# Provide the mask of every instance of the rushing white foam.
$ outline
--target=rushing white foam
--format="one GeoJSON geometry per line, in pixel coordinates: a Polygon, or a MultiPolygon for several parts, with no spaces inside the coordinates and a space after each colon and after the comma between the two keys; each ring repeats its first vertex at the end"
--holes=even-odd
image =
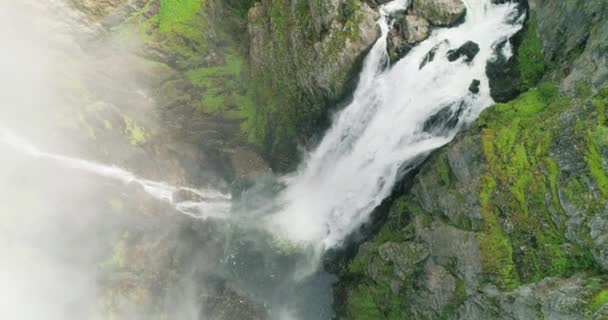
{"type": "Polygon", "coordinates": [[[13,148],[31,157],[52,161],[65,167],[90,173],[103,177],[119,181],[125,184],[135,184],[141,186],[143,190],[156,199],[172,204],[180,212],[197,219],[211,218],[226,218],[231,208],[231,196],[212,189],[197,189],[186,187],[178,187],[165,183],[138,178],[135,174],[115,166],[109,166],[94,162],[50,153],[39,150],[36,146],[7,129],[0,128],[0,142],[13,148]],[[179,200],[180,195],[184,195],[193,200],[179,200]]]}
{"type": "MultiPolygon", "coordinates": [[[[366,222],[371,212],[389,195],[395,183],[404,173],[402,168],[409,163],[448,143],[462,126],[476,118],[481,111],[493,103],[489,93],[489,84],[485,72],[486,63],[493,58],[496,44],[509,38],[522,27],[522,18],[516,20],[516,4],[493,5],[490,0],[466,0],[467,14],[465,22],[458,27],[435,30],[427,40],[417,46],[404,58],[387,71],[387,42],[388,24],[386,15],[379,20],[383,34],[367,56],[352,103],[336,116],[332,127],[314,152],[310,153],[297,174],[285,178],[288,188],[279,196],[284,208],[278,213],[269,217],[266,222],[270,230],[295,242],[318,244],[326,248],[339,246],[344,238],[366,222]],[[440,133],[424,132],[423,125],[428,119],[446,107],[460,115],[458,125],[440,133]],[[456,49],[469,40],[479,44],[480,51],[470,64],[461,59],[450,63],[446,57],[449,50],[456,49]],[[474,78],[481,81],[479,95],[471,94],[468,89],[474,78]],[[434,60],[420,67],[430,51],[434,51],[434,60]]],[[[409,1],[396,1],[384,7],[384,13],[406,7],[409,1]]]]}
{"type": "MultiPolygon", "coordinates": [[[[295,242],[309,243],[324,248],[338,247],[346,237],[367,221],[371,212],[388,196],[397,180],[406,172],[403,168],[449,142],[463,125],[475,119],[482,110],[492,104],[485,69],[487,63],[493,56],[497,44],[509,38],[522,27],[523,16],[516,20],[517,9],[515,4],[493,5],[490,0],[464,0],[467,7],[466,21],[458,27],[435,30],[429,38],[417,46],[404,58],[389,69],[389,58],[386,50],[389,27],[388,14],[407,9],[411,0],[395,0],[381,6],[379,23],[382,34],[366,58],[352,102],[335,117],[333,125],[317,148],[309,154],[298,172],[283,178],[288,187],[277,197],[282,209],[266,218],[263,224],[279,236],[295,242]],[[458,124],[440,132],[423,130],[424,122],[446,108],[458,115],[458,124]],[[462,59],[450,63],[446,57],[449,50],[456,49],[468,41],[474,41],[481,50],[469,64],[462,59]],[[479,94],[471,94],[468,89],[473,79],[480,80],[479,94]],[[423,66],[431,51],[434,58],[423,66]]],[[[177,210],[194,218],[227,217],[231,208],[231,196],[211,189],[203,190],[173,186],[166,183],[142,179],[124,169],[75,158],[44,152],[5,129],[0,129],[0,141],[34,157],[55,161],[64,166],[116,180],[126,184],[133,183],[140,185],[151,196],[174,205],[177,210]],[[181,200],[179,195],[185,193],[187,200],[181,200]]],[[[502,54],[510,55],[511,45],[505,45],[502,54]]]]}

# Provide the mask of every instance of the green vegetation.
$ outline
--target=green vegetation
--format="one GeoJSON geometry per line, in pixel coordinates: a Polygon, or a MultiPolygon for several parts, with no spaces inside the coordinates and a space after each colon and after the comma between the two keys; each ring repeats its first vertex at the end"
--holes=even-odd
{"type": "Polygon", "coordinates": [[[520,73],[521,86],[520,90],[525,91],[535,86],[539,82],[545,71],[545,66],[542,42],[538,35],[536,17],[532,14],[526,26],[527,28],[524,34],[522,42],[517,52],[519,73],[520,73]]]}
{"type": "Polygon", "coordinates": [[[326,65],[336,60],[346,40],[359,36],[358,23],[362,17],[360,9],[361,1],[357,0],[342,1],[339,5],[338,18],[342,24],[342,28],[325,33],[325,38],[321,39],[322,33],[319,13],[327,10],[331,3],[318,1],[313,5],[305,1],[276,0],[263,5],[252,23],[254,27],[263,29],[261,41],[258,68],[254,71],[252,97],[254,103],[249,105],[245,114],[246,120],[242,127],[250,142],[260,146],[270,155],[274,157],[272,161],[276,168],[286,169],[295,164],[298,156],[297,139],[310,137],[325,125],[328,105],[334,100],[341,98],[333,95],[342,95],[347,80],[346,73],[350,70],[344,70],[344,78],[333,81],[338,88],[320,88],[317,77],[320,65],[326,65]]]}
{"type": "Polygon", "coordinates": [[[455,289],[452,298],[450,302],[445,308],[443,314],[447,315],[451,314],[455,312],[457,308],[465,302],[467,297],[465,281],[461,279],[457,279],[455,289]]]}
{"type": "Polygon", "coordinates": [[[595,312],[601,308],[604,305],[608,303],[608,289],[603,289],[595,294],[595,295],[590,302],[588,306],[588,308],[591,312],[595,312]]]}
{"type": "MultiPolygon", "coordinates": [[[[577,271],[594,268],[594,262],[589,253],[579,246],[567,242],[564,238],[564,227],[554,215],[563,215],[558,193],[559,168],[548,152],[552,139],[552,132],[560,131],[559,114],[564,108],[586,100],[585,96],[572,98],[558,97],[553,86],[543,84],[539,88],[530,90],[510,103],[497,105],[482,115],[480,123],[484,128],[482,134],[482,146],[488,169],[482,180],[480,195],[484,224],[479,239],[483,267],[490,280],[506,291],[512,289],[521,283],[535,282],[547,276],[568,276],[577,271]]],[[[598,184],[599,189],[603,190],[602,183],[608,183],[596,146],[589,137],[601,135],[589,129],[582,139],[588,147],[585,157],[592,176],[598,184]]]]}
{"type": "Polygon", "coordinates": [[[235,53],[230,53],[225,56],[224,64],[208,67],[199,68],[187,71],[187,76],[195,89],[195,95],[200,97],[195,104],[197,110],[210,114],[221,114],[228,117],[233,117],[240,118],[242,114],[246,114],[252,103],[249,91],[243,80],[243,60],[235,53]]]}
{"type": "Polygon", "coordinates": [[[162,32],[174,32],[182,35],[185,31],[190,32],[189,28],[193,28],[196,24],[194,20],[197,16],[201,8],[204,4],[204,0],[160,0],[160,7],[158,15],[159,19],[159,30],[162,32]]]}
{"type": "Polygon", "coordinates": [[[402,294],[393,293],[389,285],[386,284],[382,285],[374,285],[373,287],[365,285],[361,285],[351,292],[348,301],[348,311],[349,309],[348,319],[359,320],[376,320],[380,319],[395,320],[400,320],[409,319],[407,310],[404,310],[404,305],[402,301],[408,298],[402,294]]]}
{"type": "Polygon", "coordinates": [[[129,138],[130,143],[133,145],[141,145],[145,143],[147,138],[145,137],[147,136],[144,129],[138,125],[135,121],[130,118],[126,116],[122,116],[125,123],[125,131],[129,138]]]}
{"type": "Polygon", "coordinates": [[[443,153],[435,163],[435,167],[434,168],[439,176],[443,185],[445,186],[449,186],[450,182],[450,178],[451,170],[448,162],[447,155],[444,154],[443,153]]]}
{"type": "MultiPolygon", "coordinates": [[[[156,14],[150,2],[130,17],[130,22],[137,27],[144,41],[154,48],[172,58],[165,63],[178,72],[162,84],[161,94],[168,104],[191,107],[203,114],[229,119],[239,119],[250,118],[256,108],[253,95],[249,87],[249,72],[245,66],[244,56],[247,52],[247,11],[256,2],[252,0],[160,0],[160,5],[156,14]]],[[[137,130],[130,130],[134,135],[132,141],[139,141],[141,136],[137,130]]]]}

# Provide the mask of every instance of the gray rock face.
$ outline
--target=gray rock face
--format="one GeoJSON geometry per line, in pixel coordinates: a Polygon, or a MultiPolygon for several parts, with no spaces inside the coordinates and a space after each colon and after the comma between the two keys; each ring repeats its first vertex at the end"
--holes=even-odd
{"type": "Polygon", "coordinates": [[[431,30],[430,23],[426,19],[416,15],[408,15],[397,17],[388,39],[388,50],[392,61],[396,60],[402,57],[416,45],[429,37],[431,30]]]}
{"type": "Polygon", "coordinates": [[[562,87],[567,90],[574,88],[577,82],[584,79],[599,87],[608,81],[608,68],[606,64],[608,57],[608,51],[606,47],[608,40],[608,3],[604,1],[553,1],[531,0],[530,5],[538,20],[538,32],[542,36],[546,62],[557,65],[553,77],[558,78],[565,77],[562,87]]]}
{"type": "Polygon", "coordinates": [[[379,37],[380,31],[376,21],[380,14],[366,2],[333,0],[329,1],[302,1],[297,6],[289,4],[289,1],[275,1],[265,0],[257,3],[249,12],[249,33],[251,41],[250,54],[252,72],[259,92],[280,92],[272,97],[274,101],[261,101],[260,105],[269,105],[273,103],[280,105],[280,112],[262,107],[258,110],[259,115],[270,119],[265,128],[268,134],[264,138],[266,150],[275,156],[274,167],[283,168],[294,162],[297,154],[295,138],[304,139],[310,136],[317,130],[327,114],[327,109],[347,94],[353,84],[365,54],[379,37]],[[300,119],[297,123],[291,123],[285,118],[300,119]]]}
{"type": "MultiPolygon", "coordinates": [[[[373,296],[389,285],[399,284],[390,299],[401,301],[397,308],[384,306],[382,300],[371,300],[385,316],[377,319],[391,319],[392,312],[414,319],[565,319],[607,319],[608,305],[604,296],[608,283],[603,275],[608,268],[608,199],[600,184],[597,171],[608,172],[608,143],[589,133],[606,127],[605,118],[608,114],[603,106],[608,105],[607,94],[573,93],[571,97],[565,98],[561,107],[552,109],[557,102],[548,102],[546,111],[533,115],[525,126],[538,126],[540,132],[550,134],[546,144],[541,143],[527,131],[518,129],[512,132],[514,140],[505,145],[489,143],[488,139],[501,139],[510,133],[505,130],[519,111],[499,116],[500,111],[488,110],[481,118],[479,125],[460,135],[447,147],[437,152],[420,169],[409,190],[392,208],[387,222],[377,237],[364,244],[366,252],[379,252],[378,257],[389,257],[389,253],[400,252],[417,262],[410,248],[413,243],[428,249],[428,257],[412,266],[413,272],[403,274],[407,277],[377,277],[366,287],[373,296]],[[499,149],[514,150],[515,146],[537,146],[545,148],[526,150],[525,169],[537,183],[534,188],[524,188],[520,198],[526,205],[528,219],[519,222],[515,217],[522,211],[513,194],[519,173],[512,168],[514,155],[499,149]],[[408,241],[402,232],[387,239],[388,230],[408,230],[408,241]],[[552,242],[543,242],[542,234],[546,230],[552,230],[552,242]],[[504,273],[498,276],[489,271],[493,267],[504,273]],[[500,231],[488,234],[488,224],[500,231]],[[499,258],[505,251],[510,251],[506,259],[499,258]],[[530,222],[539,227],[529,227],[530,222]]],[[[608,85],[606,50],[601,50],[608,42],[605,16],[608,12],[608,4],[604,1],[576,1],[570,2],[537,0],[530,3],[538,25],[538,33],[543,42],[546,62],[558,68],[545,76],[561,85],[562,89],[573,89],[579,80],[588,80],[596,89],[608,85]]],[[[393,263],[394,258],[367,260],[380,274],[386,261],[393,263]]],[[[423,1],[413,1],[414,12],[418,13],[415,6],[423,1]]]]}
{"type": "MultiPolygon", "coordinates": [[[[407,207],[400,215],[392,213],[385,228],[409,230],[415,235],[407,241],[401,241],[406,237],[403,233],[382,244],[376,238],[364,244],[358,256],[379,257],[365,260],[366,270],[374,270],[374,280],[378,287],[390,285],[403,302],[400,310],[407,310],[407,316],[416,319],[526,319],[592,319],[602,319],[606,311],[601,302],[592,311],[588,307],[602,289],[608,287],[606,279],[595,275],[594,271],[583,267],[573,276],[549,277],[517,286],[513,289],[498,288],[490,279],[485,269],[483,241],[488,241],[484,234],[484,221],[479,195],[487,165],[482,146],[483,130],[475,128],[457,137],[453,143],[433,156],[421,169],[402,207],[407,207]],[[391,271],[391,277],[386,277],[387,269],[391,271]],[[400,222],[409,221],[404,228],[400,222]]],[[[607,231],[606,206],[598,197],[597,190],[588,177],[582,179],[588,183],[582,186],[574,201],[566,186],[572,185],[572,180],[588,175],[585,162],[578,151],[585,148],[569,128],[573,128],[577,119],[587,119],[592,109],[574,104],[563,113],[561,122],[555,127],[565,129],[552,138],[555,142],[548,151],[560,169],[557,184],[559,189],[561,208],[547,210],[555,215],[550,219],[563,228],[563,240],[566,251],[583,249],[591,253],[594,263],[606,270],[607,231]]],[[[514,229],[526,227],[507,220],[501,227],[504,233],[509,235],[514,229]]],[[[499,188],[491,195],[495,199],[501,199],[507,191],[499,188]]],[[[530,266],[514,257],[516,267],[525,270],[530,266]]],[[[505,208],[509,203],[498,202],[496,206],[505,208]]],[[[370,286],[369,291],[375,294],[377,286],[370,286]]],[[[554,202],[547,195],[547,205],[554,202]]],[[[497,211],[497,215],[509,213],[497,211]]],[[[541,214],[534,211],[529,214],[541,214]]]]}
{"type": "Polygon", "coordinates": [[[394,272],[401,280],[405,280],[410,275],[414,272],[415,265],[421,262],[428,257],[429,253],[425,245],[417,243],[397,243],[389,242],[382,245],[378,248],[378,252],[381,258],[386,262],[392,263],[394,266],[394,272]]]}
{"type": "Polygon", "coordinates": [[[425,18],[430,21],[431,24],[435,26],[451,26],[457,23],[463,19],[466,13],[466,7],[462,1],[463,0],[414,0],[413,5],[414,13],[425,18]]]}

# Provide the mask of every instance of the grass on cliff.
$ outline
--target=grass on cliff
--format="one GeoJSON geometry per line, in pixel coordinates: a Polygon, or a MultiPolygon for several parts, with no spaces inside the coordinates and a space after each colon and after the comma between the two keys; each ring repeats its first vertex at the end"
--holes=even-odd
{"type": "MultiPolygon", "coordinates": [[[[558,192],[560,169],[549,153],[554,134],[560,132],[559,115],[565,108],[588,101],[586,96],[558,97],[556,86],[544,84],[525,93],[510,103],[498,104],[481,116],[479,123],[482,128],[482,148],[488,167],[487,173],[482,177],[482,186],[480,191],[481,211],[484,221],[483,229],[479,237],[482,265],[490,280],[503,289],[510,290],[522,283],[535,282],[547,276],[568,276],[577,271],[594,268],[594,263],[590,253],[578,245],[570,243],[564,238],[564,215],[558,192]]],[[[600,146],[595,142],[599,139],[602,144],[604,133],[603,124],[588,123],[580,133],[580,143],[585,146],[584,155],[590,175],[595,181],[599,189],[603,194],[608,181],[600,156],[600,146]]]]}
{"type": "Polygon", "coordinates": [[[517,51],[518,64],[518,68],[520,75],[520,89],[524,91],[528,90],[535,86],[541,79],[545,71],[546,67],[544,60],[543,47],[542,41],[538,35],[536,18],[533,13],[526,25],[526,29],[523,35],[523,39],[521,44],[517,51]]]}
{"type": "Polygon", "coordinates": [[[159,17],[159,30],[162,32],[175,32],[177,33],[192,32],[188,29],[195,27],[194,21],[203,5],[204,0],[160,0],[160,6],[158,15],[159,17]]]}
{"type": "Polygon", "coordinates": [[[363,284],[359,285],[349,293],[347,311],[348,309],[348,319],[357,320],[376,320],[380,319],[393,320],[398,320],[409,319],[408,313],[403,302],[408,297],[401,293],[393,293],[388,283],[380,285],[375,284],[370,286],[363,284]]]}
{"type": "Polygon", "coordinates": [[[594,295],[588,306],[588,308],[591,312],[595,312],[599,310],[602,306],[608,303],[608,289],[603,289],[594,295]]]}
{"type": "Polygon", "coordinates": [[[164,62],[177,71],[177,76],[162,84],[160,91],[168,93],[163,95],[167,101],[194,108],[204,114],[227,119],[243,119],[250,116],[255,108],[253,96],[249,87],[248,71],[245,65],[243,43],[247,43],[247,11],[254,4],[254,0],[160,0],[158,11],[154,16],[148,17],[152,9],[151,1],[140,10],[131,16],[130,20],[138,26],[142,37],[149,45],[163,53],[168,58],[164,62]]]}

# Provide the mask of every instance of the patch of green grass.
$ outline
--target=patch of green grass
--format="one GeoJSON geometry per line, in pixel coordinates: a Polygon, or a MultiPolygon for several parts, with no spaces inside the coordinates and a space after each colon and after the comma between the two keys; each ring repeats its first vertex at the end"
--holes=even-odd
{"type": "Polygon", "coordinates": [[[255,105],[248,88],[245,84],[243,77],[243,60],[235,53],[230,53],[225,56],[224,64],[208,67],[203,67],[187,71],[187,76],[195,89],[196,93],[201,96],[195,107],[200,111],[211,114],[220,114],[227,116],[230,111],[237,115],[237,118],[245,118],[255,111],[255,105]]]}
{"type": "MultiPolygon", "coordinates": [[[[576,271],[594,269],[594,263],[589,254],[577,245],[568,243],[564,236],[564,226],[553,216],[563,214],[558,189],[560,174],[559,166],[549,155],[553,132],[559,132],[559,115],[562,109],[572,104],[574,100],[566,102],[557,96],[550,85],[532,89],[509,103],[497,105],[481,117],[482,126],[482,148],[488,168],[482,179],[480,195],[482,217],[484,221],[479,239],[479,246],[483,268],[489,280],[506,290],[512,289],[520,283],[534,282],[548,276],[568,276],[576,271]]],[[[602,189],[606,172],[601,170],[601,159],[597,149],[589,148],[586,157],[591,173],[602,189]]],[[[573,189],[570,193],[576,198],[578,192],[573,189]]]]}
{"type": "Polygon", "coordinates": [[[588,308],[591,312],[595,312],[599,310],[602,306],[608,303],[608,289],[604,289],[600,291],[592,298],[592,299],[589,304],[588,308]]]}
{"type": "Polygon", "coordinates": [[[608,86],[607,86],[603,87],[603,88],[599,90],[598,95],[603,98],[608,98],[608,86]]]}
{"type": "Polygon", "coordinates": [[[454,313],[460,305],[461,305],[465,302],[467,298],[466,287],[465,281],[462,279],[457,279],[454,292],[452,297],[450,301],[444,310],[444,314],[448,315],[454,313]]]}
{"type": "Polygon", "coordinates": [[[527,24],[527,29],[524,34],[523,40],[517,52],[518,60],[519,64],[518,65],[520,76],[521,85],[520,89],[523,91],[527,90],[535,86],[541,80],[546,68],[544,58],[543,47],[542,42],[538,35],[536,18],[534,14],[532,14],[527,24]]]}
{"type": "Polygon", "coordinates": [[[365,286],[360,286],[353,290],[350,294],[348,298],[349,310],[350,315],[353,320],[372,320],[383,319],[385,315],[383,315],[378,307],[370,288],[365,286]]]}
{"type": "Polygon", "coordinates": [[[401,320],[410,319],[406,310],[404,310],[404,305],[403,301],[407,298],[401,294],[397,294],[393,292],[388,284],[374,286],[360,285],[355,288],[349,293],[348,302],[348,319],[359,320],[376,320],[380,319],[395,320],[401,320]]]}
{"type": "Polygon", "coordinates": [[[181,33],[191,28],[195,26],[193,22],[199,13],[200,9],[204,4],[204,0],[160,0],[160,6],[158,15],[159,19],[159,30],[162,32],[174,32],[181,33]]]}
{"type": "Polygon", "coordinates": [[[447,155],[443,154],[442,154],[439,159],[435,161],[435,170],[438,174],[441,180],[442,185],[447,186],[449,186],[450,182],[451,170],[448,162],[447,155]]]}
{"type": "Polygon", "coordinates": [[[608,128],[601,126],[588,131],[588,138],[587,149],[585,153],[585,161],[590,172],[590,174],[594,179],[600,192],[604,198],[608,199],[608,176],[603,165],[600,149],[601,145],[598,145],[597,142],[602,143],[607,137],[602,135],[608,132],[608,128]]]}
{"type": "Polygon", "coordinates": [[[575,88],[577,97],[586,99],[592,96],[593,94],[593,90],[590,83],[584,80],[583,80],[576,82],[575,88]]]}
{"type": "Polygon", "coordinates": [[[128,136],[129,140],[132,145],[141,145],[145,143],[147,139],[147,135],[143,127],[139,126],[136,122],[127,116],[122,116],[125,123],[125,131],[128,136]]]}
{"type": "Polygon", "coordinates": [[[483,269],[490,279],[497,284],[500,288],[508,290],[515,288],[519,283],[519,279],[514,266],[512,247],[510,240],[504,233],[501,228],[492,203],[493,195],[496,190],[496,180],[490,175],[486,175],[482,177],[482,189],[480,190],[481,212],[484,222],[482,229],[478,237],[480,254],[483,269]]]}

